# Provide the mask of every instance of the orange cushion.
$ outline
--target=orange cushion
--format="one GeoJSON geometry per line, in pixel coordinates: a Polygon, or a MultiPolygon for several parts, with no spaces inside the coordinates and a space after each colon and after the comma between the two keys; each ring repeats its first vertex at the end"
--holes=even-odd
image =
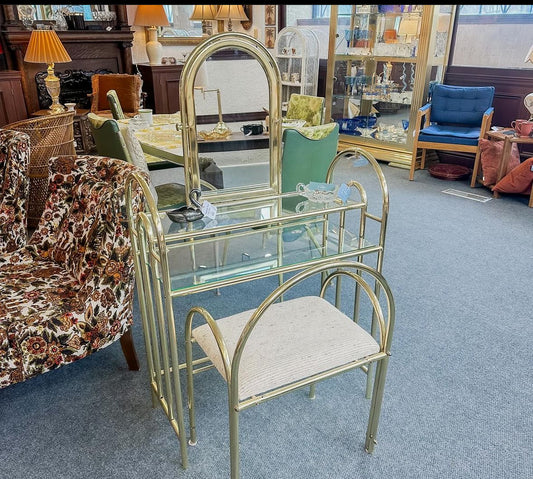
{"type": "Polygon", "coordinates": [[[530,194],[531,192],[533,181],[533,157],[527,159],[512,170],[505,176],[493,187],[493,191],[505,193],[530,194]]]}
{"type": "MultiPolygon", "coordinates": [[[[483,184],[486,186],[494,185],[498,180],[498,172],[503,153],[504,141],[494,141],[487,139],[479,139],[479,145],[481,152],[481,161],[483,176],[483,184]]],[[[505,176],[508,173],[520,163],[518,146],[513,142],[507,169],[504,173],[505,176]]]]}
{"type": "Polygon", "coordinates": [[[99,74],[92,77],[92,88],[96,103],[96,111],[104,111],[110,109],[107,97],[107,91],[112,89],[116,90],[122,108],[125,113],[137,112],[140,104],[140,80],[137,75],[121,74],[99,74]]]}

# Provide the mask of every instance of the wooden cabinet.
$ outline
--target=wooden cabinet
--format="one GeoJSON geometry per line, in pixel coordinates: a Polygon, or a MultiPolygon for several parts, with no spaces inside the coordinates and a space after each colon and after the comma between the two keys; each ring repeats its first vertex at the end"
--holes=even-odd
{"type": "Polygon", "coordinates": [[[0,127],[5,125],[11,123],[28,118],[21,81],[21,73],[17,71],[2,71],[0,74],[0,127]]]}
{"type": "Polygon", "coordinates": [[[174,113],[180,110],[179,85],[181,74],[183,68],[183,64],[175,64],[171,65],[167,64],[163,65],[137,64],[138,68],[143,80],[143,90],[147,95],[145,99],[145,107],[153,109],[153,112],[157,114],[174,113]]]}
{"type": "Polygon", "coordinates": [[[376,158],[403,167],[410,167],[412,157],[413,131],[417,110],[426,102],[431,81],[442,82],[449,49],[449,33],[453,22],[455,5],[333,5],[331,9],[330,36],[326,93],[326,119],[339,122],[340,132],[339,147],[361,146],[373,154],[376,158]]]}

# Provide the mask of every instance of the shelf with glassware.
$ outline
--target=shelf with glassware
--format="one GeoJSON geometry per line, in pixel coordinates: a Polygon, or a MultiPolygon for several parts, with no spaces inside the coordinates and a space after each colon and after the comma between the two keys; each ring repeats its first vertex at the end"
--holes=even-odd
{"type": "Polygon", "coordinates": [[[295,27],[286,27],[279,32],[276,40],[274,50],[277,63],[281,74],[281,90],[282,108],[285,110],[291,94],[295,93],[309,95],[316,95],[318,86],[319,54],[319,43],[318,38],[312,30],[295,27]]]}
{"type": "Polygon", "coordinates": [[[326,95],[326,117],[339,123],[340,133],[339,147],[363,146],[377,158],[405,168],[410,167],[412,155],[412,130],[417,110],[424,104],[428,94],[429,82],[433,80],[442,81],[449,47],[448,34],[453,17],[453,5],[332,5],[326,95]]]}

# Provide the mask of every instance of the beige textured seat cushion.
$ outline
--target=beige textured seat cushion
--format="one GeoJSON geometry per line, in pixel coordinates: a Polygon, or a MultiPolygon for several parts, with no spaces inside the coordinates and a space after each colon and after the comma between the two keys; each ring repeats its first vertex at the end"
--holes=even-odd
{"type": "MultiPolygon", "coordinates": [[[[280,386],[379,352],[379,345],[371,335],[327,301],[319,297],[309,296],[286,301],[272,305],[261,318],[252,332],[243,353],[239,375],[239,399],[243,399],[260,394],[280,386]]],[[[217,320],[217,324],[221,331],[231,359],[241,332],[254,310],[244,312],[217,320]]],[[[223,363],[213,335],[208,325],[204,324],[193,330],[193,336],[221,374],[225,378],[223,363]]]]}

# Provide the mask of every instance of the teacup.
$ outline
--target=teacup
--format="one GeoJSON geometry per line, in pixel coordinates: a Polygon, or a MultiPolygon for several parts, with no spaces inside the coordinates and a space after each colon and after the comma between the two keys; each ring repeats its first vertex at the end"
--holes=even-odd
{"type": "Polygon", "coordinates": [[[153,124],[153,114],[152,109],[140,109],[138,110],[139,116],[149,125],[147,126],[152,126],[153,124]]]}
{"type": "MultiPolygon", "coordinates": [[[[518,119],[511,122],[511,128],[515,129],[515,132],[519,124],[529,121],[525,119],[518,119]]],[[[518,134],[518,131],[517,132],[518,134]]]]}
{"type": "Polygon", "coordinates": [[[522,121],[516,120],[516,121],[512,123],[515,123],[514,128],[517,134],[522,137],[527,137],[532,136],[533,130],[533,121],[527,121],[529,120],[522,121]]]}

